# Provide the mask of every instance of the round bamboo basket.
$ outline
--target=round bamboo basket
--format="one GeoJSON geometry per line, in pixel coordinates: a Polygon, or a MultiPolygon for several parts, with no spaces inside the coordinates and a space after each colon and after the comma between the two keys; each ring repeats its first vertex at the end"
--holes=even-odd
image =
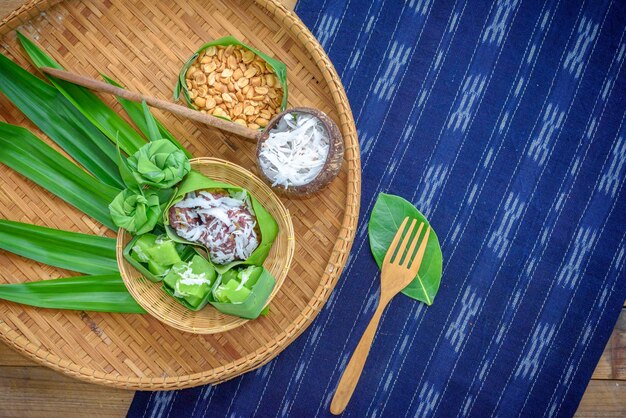
{"type": "MultiPolygon", "coordinates": [[[[117,236],[116,255],[121,275],[130,293],[141,306],[151,315],[167,325],[183,331],[199,334],[214,334],[230,330],[245,324],[248,320],[221,313],[210,305],[199,311],[190,311],[162,290],[162,283],[155,283],[142,276],[123,256],[124,249],[133,236],[121,229],[117,236]]],[[[293,226],[289,212],[273,191],[264,183],[250,172],[230,162],[213,158],[196,158],[191,161],[191,168],[214,180],[220,181],[244,188],[256,198],[278,223],[279,231],[264,266],[276,280],[275,286],[268,300],[266,307],[278,292],[288,273],[294,253],[295,242],[293,226]]]]}
{"type": "MultiPolygon", "coordinates": [[[[322,192],[305,199],[281,198],[292,218],[296,243],[291,268],[272,301],[271,314],[218,334],[199,335],[177,330],[148,315],[129,315],[37,309],[0,300],[0,340],[41,364],[85,381],[122,388],[145,390],[169,390],[225,381],[261,366],[276,356],[304,331],[322,308],[337,282],[349,255],[358,221],[361,183],[359,149],[353,117],[339,77],[319,44],[298,18],[275,0],[244,1],[194,0],[179,2],[160,0],[39,0],[31,1],[0,22],[0,52],[35,73],[15,37],[16,28],[35,41],[67,70],[97,78],[103,72],[132,90],[170,99],[182,62],[205,41],[229,34],[285,62],[288,68],[289,107],[306,106],[321,109],[337,123],[345,142],[344,162],[338,177],[322,192]]],[[[0,217],[67,230],[116,237],[111,231],[5,166],[0,166],[0,217]]],[[[258,176],[254,146],[210,128],[155,110],[155,115],[194,156],[221,158],[248,169],[258,176]]],[[[12,283],[70,276],[74,273],[42,265],[0,250],[0,283],[12,283]]],[[[0,120],[26,127],[51,144],[4,96],[0,94],[0,120]]],[[[104,101],[123,115],[122,110],[113,97],[101,96],[104,101]]]]}

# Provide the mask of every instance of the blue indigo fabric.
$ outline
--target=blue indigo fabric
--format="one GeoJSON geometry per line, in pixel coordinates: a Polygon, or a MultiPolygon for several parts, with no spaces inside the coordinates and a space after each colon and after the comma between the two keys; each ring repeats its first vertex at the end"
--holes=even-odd
{"type": "Polygon", "coordinates": [[[324,46],[342,79],[355,116],[362,153],[363,180],[360,223],[349,262],[328,303],[307,331],[278,357],[260,369],[220,385],[167,393],[137,393],[129,416],[302,417],[329,416],[329,403],[345,364],[373,312],[379,287],[378,271],[368,247],[367,222],[378,192],[398,194],[413,202],[429,218],[439,236],[445,261],[440,291],[430,307],[401,295],[392,301],[383,318],[361,381],[344,415],[349,417],[572,416],[626,298],[625,262],[626,202],[624,187],[626,172],[626,94],[625,47],[626,2],[618,0],[497,0],[406,0],[299,0],[296,11],[324,46]]]}

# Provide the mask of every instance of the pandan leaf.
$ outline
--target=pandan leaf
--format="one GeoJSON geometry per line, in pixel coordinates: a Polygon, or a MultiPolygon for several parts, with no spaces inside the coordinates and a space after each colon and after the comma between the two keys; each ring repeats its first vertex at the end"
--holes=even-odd
{"type": "MultiPolygon", "coordinates": [[[[120,148],[128,154],[136,152],[146,141],[125,121],[89,89],[66,81],[57,79],[51,76],[47,76],[52,83],[85,117],[113,142],[119,141],[120,148]]],[[[35,44],[18,31],[17,36],[25,50],[37,68],[45,67],[64,69],[35,44]]]]}
{"type": "Polygon", "coordinates": [[[152,230],[160,219],[162,213],[159,202],[159,198],[157,194],[154,190],[144,190],[133,188],[127,188],[120,192],[111,203],[109,206],[111,216],[116,225],[136,235],[144,234],[152,230]]]}
{"type": "Polygon", "coordinates": [[[144,309],[132,298],[119,274],[109,274],[105,275],[82,276],[15,284],[6,284],[0,285],[0,299],[32,306],[45,308],[79,310],[116,313],[145,313],[144,309]]]}
{"type": "Polygon", "coordinates": [[[142,107],[143,111],[144,119],[146,123],[146,127],[148,132],[148,137],[150,141],[156,141],[162,138],[155,119],[151,113],[147,104],[145,101],[142,101],[142,107]]]}
{"type": "Polygon", "coordinates": [[[24,128],[0,122],[0,162],[16,171],[100,222],[111,229],[117,229],[110,216],[108,209],[108,205],[121,190],[105,184],[92,177],[30,132],[24,128]]]}
{"type": "Polygon", "coordinates": [[[126,157],[124,157],[118,146],[118,168],[122,179],[127,188],[131,187],[136,188],[140,187],[133,173],[130,169],[128,165],[126,157]]]}
{"type": "Polygon", "coordinates": [[[142,185],[146,185],[161,189],[169,189],[182,180],[190,172],[190,163],[186,155],[167,139],[157,139],[145,145],[136,153],[128,157],[127,163],[138,184],[142,185]]]}
{"type": "MultiPolygon", "coordinates": [[[[368,227],[370,247],[377,264],[381,267],[387,251],[399,227],[406,216],[413,218],[428,225],[428,220],[408,201],[398,196],[381,193],[378,198],[372,211],[368,227]]],[[[442,253],[436,233],[431,229],[425,254],[417,276],[403,291],[404,294],[414,299],[424,302],[428,305],[432,304],[439,287],[442,273],[442,253]]]]}
{"type": "MultiPolygon", "coordinates": [[[[120,103],[130,118],[141,132],[147,137],[149,137],[148,128],[141,104],[124,99],[120,97],[117,97],[118,102],[120,103]]],[[[155,119],[160,134],[160,138],[168,139],[184,152],[189,159],[193,157],[159,121],[155,119]]],[[[123,88],[123,86],[112,79],[103,74],[101,75],[105,81],[117,87],[123,88]]]]}
{"type": "Polygon", "coordinates": [[[116,239],[61,230],[1,219],[0,220],[0,248],[13,253],[48,265],[87,274],[109,274],[118,272],[116,257],[116,239]]]}
{"type": "Polygon", "coordinates": [[[122,183],[116,168],[115,157],[115,146],[58,91],[54,87],[31,74],[0,53],[0,91],[6,95],[33,123],[62,148],[75,160],[97,178],[110,186],[121,186],[122,183]]]}

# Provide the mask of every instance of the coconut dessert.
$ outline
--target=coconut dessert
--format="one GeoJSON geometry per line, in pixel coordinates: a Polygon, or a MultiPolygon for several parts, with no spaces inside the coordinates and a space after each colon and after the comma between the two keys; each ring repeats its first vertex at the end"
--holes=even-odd
{"type": "Polygon", "coordinates": [[[235,261],[242,261],[247,259],[258,246],[260,240],[256,217],[250,201],[246,192],[231,192],[221,189],[213,189],[190,192],[184,198],[169,209],[169,215],[170,225],[179,237],[192,242],[197,242],[208,249],[211,260],[217,264],[225,264],[235,261]]]}

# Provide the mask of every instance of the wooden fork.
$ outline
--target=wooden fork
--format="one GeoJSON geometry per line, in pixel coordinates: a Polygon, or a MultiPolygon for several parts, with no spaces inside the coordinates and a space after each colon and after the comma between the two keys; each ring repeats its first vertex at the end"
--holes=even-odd
{"type": "Polygon", "coordinates": [[[424,223],[420,223],[417,232],[412,240],[408,251],[404,254],[417,221],[413,219],[407,232],[402,234],[410,217],[406,217],[397,232],[387,252],[382,266],[381,277],[381,292],[378,306],[371,320],[355,350],[345,370],[334,395],[330,408],[332,414],[339,415],[344,411],[357,385],[372,344],[381,316],[389,302],[415,278],[420,267],[426,248],[431,227],[427,228],[417,252],[413,258],[414,251],[420,239],[424,223]],[[397,247],[403,235],[402,243],[397,247]]]}

